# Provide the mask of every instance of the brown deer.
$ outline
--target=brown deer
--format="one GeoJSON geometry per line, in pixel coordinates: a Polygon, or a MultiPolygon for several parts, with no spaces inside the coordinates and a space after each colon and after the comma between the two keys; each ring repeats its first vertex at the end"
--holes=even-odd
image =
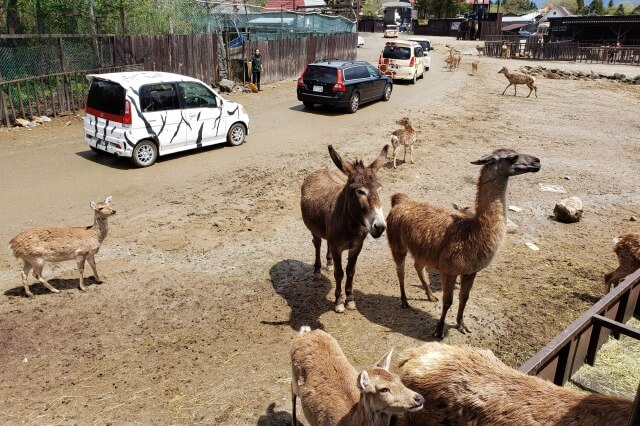
{"type": "Polygon", "coordinates": [[[410,155],[410,161],[413,165],[413,147],[417,139],[417,133],[413,127],[412,127],[408,117],[404,117],[396,121],[396,124],[403,126],[403,129],[398,129],[392,132],[391,141],[393,148],[393,167],[396,168],[396,162],[397,158],[396,151],[399,146],[404,146],[404,157],[403,162],[406,162],[407,147],[409,147],[410,155]]]}
{"type": "Polygon", "coordinates": [[[605,293],[609,292],[612,286],[615,287],[628,275],[640,268],[640,234],[628,233],[613,239],[613,249],[618,259],[619,265],[617,269],[605,275],[605,293]]]}
{"type": "Polygon", "coordinates": [[[349,362],[337,342],[333,337],[321,330],[310,331],[309,327],[302,327],[299,335],[293,339],[291,351],[292,377],[292,409],[293,425],[298,425],[296,409],[296,401],[299,396],[306,419],[310,425],[355,425],[388,426],[393,415],[422,409],[424,397],[404,386],[397,375],[389,372],[392,350],[380,359],[376,366],[358,373],[349,362]]]}
{"type": "Polygon", "coordinates": [[[502,93],[503,96],[507,89],[512,85],[514,86],[514,96],[516,96],[517,86],[519,84],[523,84],[527,86],[530,90],[530,91],[527,97],[529,97],[533,90],[537,99],[537,87],[535,84],[535,78],[531,76],[524,73],[518,72],[510,72],[506,67],[502,67],[498,73],[502,73],[508,79],[509,83],[502,93]]]}
{"type": "Polygon", "coordinates": [[[399,375],[406,386],[420,393],[425,399],[425,408],[419,412],[403,414],[396,423],[403,426],[416,425],[424,426],[433,425],[520,426],[548,425],[561,426],[576,426],[627,425],[632,411],[632,401],[611,396],[592,394],[561,387],[540,378],[527,375],[505,365],[491,351],[465,346],[452,346],[436,342],[432,342],[402,353],[399,358],[399,375]]]}
{"type": "Polygon", "coordinates": [[[97,272],[94,257],[107,235],[108,229],[108,217],[117,213],[110,204],[112,200],[111,195],[102,202],[91,202],[90,206],[94,211],[94,224],[88,227],[34,228],[27,229],[18,234],[10,241],[9,248],[15,257],[23,260],[24,264],[21,273],[26,296],[31,298],[33,294],[29,289],[27,277],[32,268],[36,279],[52,292],[56,293],[60,292],[43,278],[42,272],[46,262],[58,262],[68,260],[75,260],[79,271],[79,289],[85,291],[83,277],[85,260],[89,263],[93,271],[95,280],[99,283],[101,282],[97,272]]]}
{"type": "Polygon", "coordinates": [[[472,75],[475,76],[477,75],[478,69],[479,61],[475,61],[471,63],[472,67],[472,75]]]}
{"type": "Polygon", "coordinates": [[[375,173],[385,164],[389,146],[385,145],[377,159],[366,167],[361,160],[353,162],[344,161],[330,144],[329,153],[335,165],[343,174],[324,169],[313,172],[306,177],[301,188],[301,208],[303,221],[312,234],[312,241],[315,248],[314,273],[319,274],[321,269],[320,251],[322,238],[327,241],[327,267],[329,271],[335,261],[334,277],[336,282],[334,311],[345,312],[345,301],[342,296],[341,286],[344,275],[342,264],[342,251],[348,250],[347,276],[345,288],[347,309],[356,309],[352,293],[352,285],[358,256],[362,248],[364,240],[369,232],[375,238],[379,238],[386,229],[386,225],[379,195],[381,188],[375,173]]]}
{"type": "Polygon", "coordinates": [[[443,308],[434,336],[442,339],[446,314],[452,304],[454,287],[457,276],[461,275],[461,286],[457,319],[457,329],[463,333],[470,331],[463,321],[464,310],[477,272],[489,266],[506,234],[506,191],[509,177],[540,170],[540,160],[532,156],[518,153],[509,149],[500,149],[471,163],[483,166],[477,188],[475,212],[452,212],[437,206],[412,200],[405,194],[392,195],[392,208],[387,218],[387,235],[399,279],[402,307],[409,307],[404,286],[406,252],[413,254],[416,271],[429,301],[439,300],[431,292],[424,271],[425,267],[436,269],[440,272],[443,291],[443,308]]]}

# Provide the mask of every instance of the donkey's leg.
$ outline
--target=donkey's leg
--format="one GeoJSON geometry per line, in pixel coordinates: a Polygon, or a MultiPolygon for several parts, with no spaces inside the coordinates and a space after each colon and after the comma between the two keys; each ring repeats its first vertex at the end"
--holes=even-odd
{"type": "Polygon", "coordinates": [[[468,300],[471,288],[475,279],[476,273],[464,275],[461,276],[461,282],[459,298],[459,304],[457,316],[457,324],[456,328],[463,334],[471,332],[469,328],[465,326],[463,319],[464,312],[466,304],[468,300]]]}
{"type": "Polygon", "coordinates": [[[102,280],[100,280],[97,270],[95,261],[94,256],[95,255],[90,255],[87,259],[87,261],[90,265],[93,271],[95,281],[99,284],[102,283],[102,280]]]}
{"type": "Polygon", "coordinates": [[[28,275],[32,268],[31,264],[25,260],[24,263],[21,273],[25,294],[28,297],[33,297],[33,293],[30,291],[28,283],[28,275]]]}
{"type": "Polygon", "coordinates": [[[332,256],[334,260],[335,267],[334,268],[334,278],[336,283],[335,296],[335,304],[334,308],[335,312],[340,313],[345,312],[344,300],[342,296],[342,281],[344,276],[344,272],[342,267],[342,263],[341,252],[338,248],[330,244],[330,248],[332,256]]]}
{"type": "Polygon", "coordinates": [[[334,268],[333,263],[333,258],[330,250],[328,246],[327,248],[326,259],[326,265],[327,271],[333,271],[334,268]]]}
{"type": "Polygon", "coordinates": [[[349,251],[347,269],[346,267],[347,277],[345,288],[346,298],[346,305],[347,309],[356,310],[356,305],[353,296],[352,292],[353,280],[355,274],[357,259],[362,248],[363,243],[363,239],[358,245],[349,251]]]}
{"type": "Polygon", "coordinates": [[[321,238],[314,235],[312,235],[312,241],[315,248],[315,257],[314,270],[314,274],[319,274],[321,270],[321,256],[320,251],[321,253],[321,238]]]}

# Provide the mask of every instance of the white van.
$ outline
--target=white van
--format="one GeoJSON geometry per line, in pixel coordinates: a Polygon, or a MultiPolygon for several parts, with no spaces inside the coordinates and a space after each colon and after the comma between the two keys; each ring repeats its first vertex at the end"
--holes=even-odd
{"type": "Polygon", "coordinates": [[[85,141],[94,152],[114,154],[118,156],[129,157],[135,166],[144,167],[152,165],[158,156],[226,142],[233,146],[242,144],[249,131],[249,118],[242,105],[224,99],[200,80],[183,75],[160,72],[121,72],[119,73],[95,74],[86,75],[91,84],[87,100],[84,127],[85,141]]]}
{"type": "Polygon", "coordinates": [[[395,80],[401,80],[399,79],[410,80],[414,85],[418,78],[423,78],[425,70],[424,59],[424,54],[421,45],[415,42],[398,40],[386,42],[384,48],[379,57],[378,69],[386,75],[395,80]]]}
{"type": "Polygon", "coordinates": [[[433,50],[430,40],[428,38],[419,36],[412,36],[407,40],[415,42],[421,45],[423,51],[424,59],[424,66],[427,72],[430,68],[430,62],[431,58],[430,55],[430,51],[433,50]]]}

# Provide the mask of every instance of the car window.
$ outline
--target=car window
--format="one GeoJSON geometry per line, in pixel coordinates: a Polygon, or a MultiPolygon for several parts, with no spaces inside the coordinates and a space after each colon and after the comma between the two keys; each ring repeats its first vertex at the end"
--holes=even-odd
{"type": "Polygon", "coordinates": [[[116,83],[112,82],[94,79],[91,84],[87,100],[87,107],[111,114],[122,116],[125,112],[125,97],[126,91],[123,87],[116,83]]]}
{"type": "Polygon", "coordinates": [[[359,78],[361,78],[357,76],[357,68],[355,67],[349,67],[351,68],[346,68],[343,70],[343,74],[344,80],[353,80],[359,78]]]}
{"type": "Polygon", "coordinates": [[[179,82],[178,87],[181,95],[184,101],[185,108],[217,107],[217,100],[214,94],[202,84],[194,82],[179,82]]]}
{"type": "Polygon", "coordinates": [[[303,80],[310,80],[325,84],[329,84],[334,85],[337,81],[337,72],[336,68],[323,66],[309,65],[304,75],[303,80]]]}
{"type": "Polygon", "coordinates": [[[404,47],[393,45],[386,45],[383,51],[383,58],[392,59],[408,60],[411,56],[411,47],[404,47]]]}
{"type": "Polygon", "coordinates": [[[174,84],[170,83],[163,83],[159,84],[153,84],[142,86],[140,90],[140,104],[143,112],[147,112],[162,111],[180,109],[180,104],[178,96],[176,92],[174,84]]]}
{"type": "Polygon", "coordinates": [[[370,77],[375,78],[379,78],[380,76],[380,72],[374,67],[370,65],[366,65],[368,66],[366,67],[370,77]]]}
{"type": "Polygon", "coordinates": [[[370,78],[370,76],[369,71],[368,71],[366,66],[358,66],[356,69],[356,74],[358,79],[370,78]]]}
{"type": "Polygon", "coordinates": [[[415,56],[420,57],[424,56],[423,55],[423,52],[422,47],[418,46],[416,46],[415,51],[415,56]]]}

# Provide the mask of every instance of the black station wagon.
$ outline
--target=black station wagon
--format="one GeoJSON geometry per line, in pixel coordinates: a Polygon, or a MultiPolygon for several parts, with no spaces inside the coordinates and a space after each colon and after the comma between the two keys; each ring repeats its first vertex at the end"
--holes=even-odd
{"type": "Polygon", "coordinates": [[[320,104],[347,108],[348,112],[355,113],[361,104],[378,100],[389,101],[393,86],[392,80],[379,71],[375,66],[363,61],[320,60],[308,65],[298,80],[297,87],[297,97],[308,109],[316,104],[320,104]]]}

